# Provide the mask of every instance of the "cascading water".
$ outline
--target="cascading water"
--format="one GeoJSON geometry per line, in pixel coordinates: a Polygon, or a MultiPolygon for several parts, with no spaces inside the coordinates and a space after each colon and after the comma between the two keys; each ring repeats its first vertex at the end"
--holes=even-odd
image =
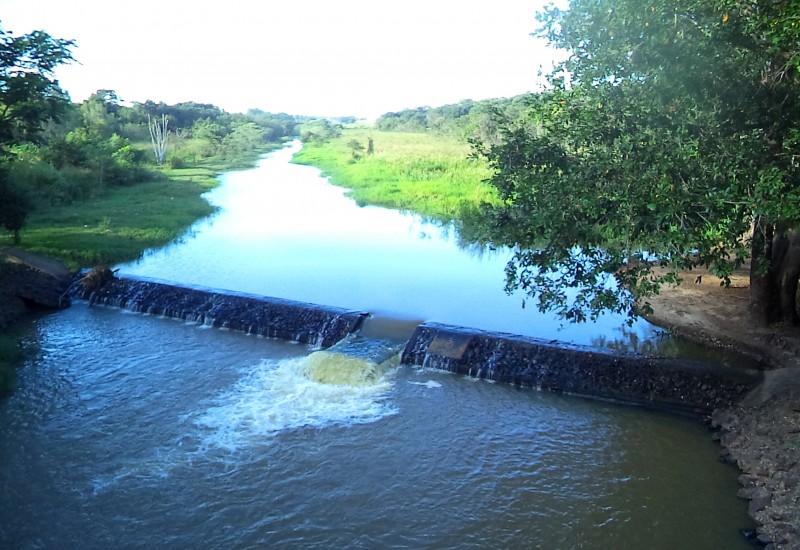
{"type": "Polygon", "coordinates": [[[353,386],[369,386],[377,384],[390,369],[395,368],[400,365],[400,356],[403,346],[386,341],[374,340],[351,336],[346,338],[327,350],[314,352],[307,359],[303,373],[313,381],[329,384],[353,386]]]}

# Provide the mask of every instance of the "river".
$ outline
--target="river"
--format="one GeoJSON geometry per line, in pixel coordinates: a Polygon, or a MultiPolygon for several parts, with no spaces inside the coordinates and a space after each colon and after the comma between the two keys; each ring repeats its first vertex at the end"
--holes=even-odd
{"type": "MultiPolygon", "coordinates": [[[[318,384],[306,375],[315,351],[305,346],[80,303],[67,310],[38,318],[21,330],[27,348],[36,351],[20,371],[16,391],[0,403],[0,548],[442,548],[749,548],[737,530],[751,526],[744,502],[736,498],[738,471],[717,461],[718,449],[697,419],[486,383],[431,370],[393,366],[378,382],[361,386],[318,384]]],[[[371,311],[373,324],[400,334],[422,319],[594,344],[601,340],[645,338],[655,331],[643,323],[626,333],[612,325],[559,329],[557,322],[519,308],[519,299],[502,293],[503,252],[483,255],[457,248],[454,236],[413,216],[382,209],[357,206],[311,168],[289,164],[295,145],[268,155],[255,170],[225,174],[222,185],[209,195],[221,213],[197,225],[184,241],[122,268],[126,273],[371,311]]]]}
{"type": "Polygon", "coordinates": [[[221,209],[221,214],[199,222],[182,242],[151,252],[138,262],[119,266],[124,273],[366,311],[372,315],[373,321],[408,321],[408,327],[425,320],[597,346],[638,346],[647,341],[654,345],[664,337],[661,332],[642,320],[627,328],[623,318],[607,314],[594,324],[563,325],[552,315],[539,313],[535,307],[522,308],[522,295],[507,295],[503,289],[505,278],[504,268],[512,253],[509,249],[488,250],[478,247],[460,247],[453,227],[427,223],[417,215],[379,207],[359,206],[346,195],[346,189],[330,185],[317,169],[288,162],[301,145],[297,141],[266,156],[254,170],[223,174],[222,185],[206,195],[210,202],[221,209]]]}

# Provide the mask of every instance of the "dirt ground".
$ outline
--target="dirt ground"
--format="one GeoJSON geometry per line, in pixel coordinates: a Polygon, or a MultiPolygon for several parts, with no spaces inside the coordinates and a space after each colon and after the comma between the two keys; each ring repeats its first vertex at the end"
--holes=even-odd
{"type": "Polygon", "coordinates": [[[730,288],[721,286],[718,278],[705,271],[686,272],[681,285],[662,289],[661,294],[649,300],[654,311],[648,318],[651,322],[686,338],[708,345],[735,350],[762,361],[765,369],[763,383],[740,403],[728,409],[713,412],[711,425],[723,448],[721,460],[737,465],[742,472],[739,496],[749,500],[748,511],[759,525],[757,532],[749,534],[754,540],[770,549],[800,549],[800,327],[782,325],[759,330],[749,325],[747,314],[749,274],[744,270],[734,275],[730,288]]]}

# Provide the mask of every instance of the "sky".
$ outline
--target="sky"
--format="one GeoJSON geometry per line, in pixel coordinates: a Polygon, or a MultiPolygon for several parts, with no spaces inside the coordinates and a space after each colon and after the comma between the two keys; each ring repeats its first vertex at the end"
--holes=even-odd
{"type": "Polygon", "coordinates": [[[536,14],[548,0],[228,0],[224,1],[142,0],[123,2],[104,0],[0,0],[0,26],[17,35],[40,29],[55,37],[76,40],[73,54],[77,62],[59,68],[55,76],[76,103],[100,89],[113,89],[124,102],[162,101],[169,104],[187,101],[214,104],[229,112],[243,112],[251,108],[298,115],[375,117],[386,112],[424,106],[434,107],[464,100],[509,97],[541,88],[540,69],[547,69],[556,54],[543,40],[530,35],[537,29],[536,14]]]}

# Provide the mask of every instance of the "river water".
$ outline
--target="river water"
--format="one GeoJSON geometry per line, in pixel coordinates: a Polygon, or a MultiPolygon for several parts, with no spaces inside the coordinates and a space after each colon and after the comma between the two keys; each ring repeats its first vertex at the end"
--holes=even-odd
{"type": "MultiPolygon", "coordinates": [[[[21,334],[32,355],[20,372],[15,393],[0,402],[0,548],[710,548],[748,548],[737,529],[751,526],[744,502],[736,498],[737,470],[720,464],[706,429],[695,420],[645,410],[480,382],[447,373],[388,364],[384,377],[363,386],[316,383],[307,373],[317,353],[306,346],[79,303],[68,310],[36,319],[21,334]]],[[[481,304],[485,277],[498,287],[497,300],[507,298],[489,274],[441,284],[450,267],[406,267],[413,258],[438,259],[475,273],[474,264],[502,267],[505,258],[467,254],[458,261],[453,238],[412,217],[388,211],[385,223],[375,209],[354,207],[335,218],[345,226],[364,213],[379,222],[373,232],[384,247],[396,241],[402,250],[391,253],[376,243],[358,262],[363,269],[380,264],[378,281],[343,266],[328,268],[327,259],[350,253],[341,227],[323,212],[343,194],[323,181],[315,169],[287,164],[291,149],[271,154],[256,170],[229,174],[213,196],[223,213],[197,226],[191,238],[123,270],[166,279],[369,310],[393,327],[421,319],[524,332],[564,338],[566,334],[541,319],[517,326],[523,314],[509,305],[508,324],[488,305],[476,315],[463,303],[481,304]],[[421,298],[399,294],[426,284],[458,289],[455,298],[441,290],[421,298]],[[297,194],[315,216],[299,221],[280,200],[294,201],[297,194]],[[299,255],[276,235],[306,243],[306,253],[299,255]],[[336,281],[349,284],[327,301],[325,293],[336,281]],[[422,282],[404,280],[423,269],[422,282]],[[196,242],[220,245],[202,252],[196,242]],[[263,187],[295,188],[270,194],[263,187]]],[[[567,333],[575,342],[596,343],[588,329],[567,333]]]]}
{"type": "Polygon", "coordinates": [[[621,317],[607,315],[596,324],[563,325],[552,315],[538,313],[535,307],[522,308],[522,295],[508,296],[503,289],[505,279],[504,268],[512,253],[507,249],[490,251],[482,248],[459,248],[457,235],[451,227],[433,225],[412,214],[371,206],[360,207],[346,195],[346,190],[329,184],[316,168],[288,162],[301,145],[297,142],[266,156],[254,170],[223,174],[222,185],[206,195],[209,201],[221,209],[221,214],[200,222],[182,242],[147,254],[140,262],[119,266],[124,273],[366,311],[373,315],[373,323],[408,320],[408,328],[424,320],[600,346],[627,346],[658,345],[661,332],[642,320],[626,328],[621,317]]]}

